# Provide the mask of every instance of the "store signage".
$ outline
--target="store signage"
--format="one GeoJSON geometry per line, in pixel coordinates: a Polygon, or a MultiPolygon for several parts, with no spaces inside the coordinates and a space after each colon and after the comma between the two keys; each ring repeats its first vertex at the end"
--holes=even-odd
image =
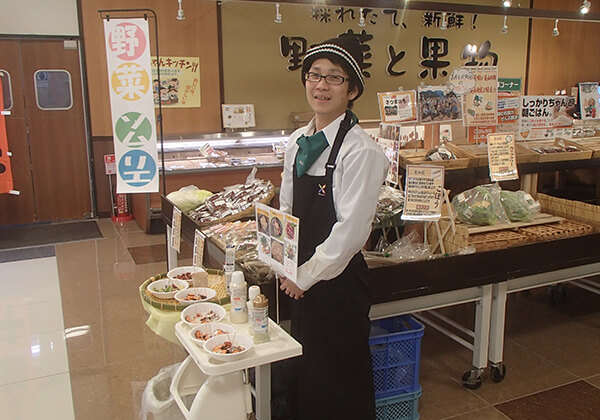
{"type": "Polygon", "coordinates": [[[473,76],[475,83],[474,87],[467,93],[463,97],[463,124],[468,127],[471,126],[484,126],[495,125],[497,121],[498,78],[498,69],[494,66],[485,66],[483,67],[468,67],[467,69],[473,76]]]}
{"type": "Polygon", "coordinates": [[[403,213],[401,217],[404,220],[410,220],[433,221],[439,220],[441,216],[441,207],[444,190],[444,167],[440,166],[416,165],[406,165],[406,172],[405,195],[405,204],[403,213]]]}
{"type": "Polygon", "coordinates": [[[497,125],[491,126],[482,126],[468,127],[467,129],[468,143],[485,143],[489,134],[496,133],[497,131],[497,125]]]}
{"type": "Polygon", "coordinates": [[[520,92],[522,84],[522,78],[498,78],[498,90],[501,92],[520,92]]]}
{"type": "Polygon", "coordinates": [[[381,121],[384,123],[398,123],[403,122],[416,121],[417,117],[417,112],[416,93],[414,90],[403,92],[399,91],[393,92],[378,93],[378,98],[381,121]]]}
{"type": "MultiPolygon", "coordinates": [[[[299,226],[300,220],[296,217],[279,211],[266,205],[257,203],[255,206],[255,212],[257,227],[257,246],[258,258],[268,264],[275,271],[285,276],[295,282],[297,278],[299,226]]],[[[329,186],[322,186],[323,189],[329,186]]]]}
{"type": "Polygon", "coordinates": [[[117,173],[116,164],[116,159],[115,154],[104,155],[105,175],[113,175],[117,173]]]}
{"type": "Polygon", "coordinates": [[[181,236],[181,227],[182,213],[180,209],[174,206],[173,208],[171,228],[170,244],[171,248],[175,249],[178,253],[180,252],[181,236]]]}
{"type": "Polygon", "coordinates": [[[458,95],[462,95],[472,90],[475,86],[474,73],[470,71],[466,68],[458,68],[453,71],[450,76],[448,83],[450,89],[458,95]]]}
{"type": "Polygon", "coordinates": [[[203,260],[205,244],[206,236],[199,230],[195,228],[193,251],[193,265],[196,267],[203,268],[203,260]]]}
{"type": "MultiPolygon", "coordinates": [[[[5,117],[3,113],[0,117],[0,194],[9,193],[13,190],[13,179],[9,153],[8,150],[8,145],[6,129],[5,117]]],[[[0,98],[2,98],[2,83],[0,83],[0,98]]]]}
{"type": "Polygon", "coordinates": [[[162,107],[173,108],[188,108],[201,106],[200,67],[200,61],[199,57],[186,57],[162,56],[159,58],[152,56],[152,74],[153,98],[156,109],[160,99],[162,107]],[[160,88],[159,86],[157,64],[160,68],[160,88]]]}
{"type": "Polygon", "coordinates": [[[521,96],[520,99],[519,125],[518,140],[551,139],[558,137],[571,139],[572,135],[573,118],[570,116],[575,109],[575,98],[567,96],[521,96]]]}
{"type": "Polygon", "coordinates": [[[593,120],[600,119],[599,93],[598,88],[599,85],[596,81],[591,83],[579,83],[579,101],[581,116],[581,120],[593,120]]]}
{"type": "Polygon", "coordinates": [[[113,135],[117,169],[117,193],[128,193],[158,192],[158,177],[156,135],[156,128],[152,88],[152,80],[148,24],[145,19],[126,19],[113,18],[104,20],[105,40],[107,59],[113,135]]]}
{"type": "Polygon", "coordinates": [[[255,113],[253,104],[239,104],[235,105],[231,104],[224,104],[222,107],[222,116],[224,128],[247,128],[255,126],[255,113]]]}
{"type": "Polygon", "coordinates": [[[487,142],[488,158],[490,175],[491,181],[501,181],[518,179],[518,173],[516,159],[515,142],[515,138],[514,134],[504,133],[498,134],[489,134],[487,142]]]}

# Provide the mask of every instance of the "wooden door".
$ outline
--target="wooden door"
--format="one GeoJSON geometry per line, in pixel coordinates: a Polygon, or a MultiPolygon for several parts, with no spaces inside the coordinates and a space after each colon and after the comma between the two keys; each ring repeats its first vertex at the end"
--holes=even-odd
{"type": "Polygon", "coordinates": [[[15,188],[23,193],[15,201],[13,197],[0,197],[0,223],[11,224],[79,219],[91,216],[91,188],[82,95],[82,88],[78,49],[65,49],[64,40],[39,40],[1,41],[0,52],[17,50],[20,70],[13,77],[12,83],[15,99],[15,112],[11,116],[13,128],[7,134],[9,146],[12,150],[28,147],[19,160],[11,160],[15,177],[22,175],[18,182],[15,178],[15,188]],[[23,104],[24,110],[17,112],[17,95],[23,104]],[[25,133],[22,128],[22,115],[24,115],[25,133]]]}

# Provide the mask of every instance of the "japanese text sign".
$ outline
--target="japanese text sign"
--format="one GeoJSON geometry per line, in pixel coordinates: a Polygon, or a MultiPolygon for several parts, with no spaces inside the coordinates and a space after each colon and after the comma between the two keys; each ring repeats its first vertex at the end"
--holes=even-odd
{"type": "Polygon", "coordinates": [[[497,130],[497,126],[476,126],[467,128],[468,142],[471,143],[485,143],[489,134],[495,133],[497,130]]]}
{"type": "Polygon", "coordinates": [[[116,164],[116,158],[114,154],[106,154],[108,155],[104,155],[105,175],[113,175],[117,173],[116,164]]]}
{"type": "Polygon", "coordinates": [[[406,92],[394,92],[378,93],[378,97],[381,121],[384,123],[395,123],[412,121],[416,121],[417,117],[417,112],[416,95],[415,91],[408,91],[406,92]]]}
{"type": "Polygon", "coordinates": [[[503,181],[507,180],[518,179],[518,173],[516,159],[515,142],[515,138],[514,134],[505,133],[503,134],[490,134],[487,141],[488,147],[488,156],[490,175],[491,181],[503,181]]]}
{"type": "Polygon", "coordinates": [[[441,216],[441,208],[444,186],[444,167],[440,166],[416,165],[406,165],[405,204],[403,213],[401,217],[404,220],[415,220],[430,221],[439,220],[441,216]]]}
{"type": "Polygon", "coordinates": [[[171,228],[170,246],[178,252],[180,252],[181,236],[181,229],[182,213],[180,209],[174,206],[173,208],[171,228]]]}
{"type": "Polygon", "coordinates": [[[206,236],[199,230],[195,228],[193,251],[193,265],[196,267],[203,268],[203,261],[205,245],[206,236]]]}
{"type": "Polygon", "coordinates": [[[521,91],[522,79],[520,78],[498,78],[498,90],[501,92],[517,92],[521,91]]]}
{"type": "Polygon", "coordinates": [[[298,242],[299,236],[300,220],[293,216],[279,211],[263,204],[256,203],[255,207],[255,211],[257,230],[257,246],[258,258],[268,264],[275,271],[285,276],[295,282],[297,278],[298,252],[298,242]]]}
{"type": "Polygon", "coordinates": [[[498,71],[497,67],[491,66],[483,67],[467,67],[468,71],[472,73],[475,83],[474,87],[467,93],[463,97],[463,103],[464,107],[463,114],[463,122],[465,126],[491,125],[495,125],[497,121],[497,103],[498,81],[498,71]]]}
{"type": "Polygon", "coordinates": [[[152,61],[153,99],[156,108],[160,99],[162,107],[175,108],[188,108],[201,106],[200,74],[200,61],[199,57],[159,57],[151,56],[152,61]],[[161,82],[159,86],[157,74],[157,64],[160,65],[160,70],[161,82]]]}
{"type": "Polygon", "coordinates": [[[522,96],[520,99],[519,139],[525,140],[538,139],[551,139],[559,136],[569,138],[572,136],[572,130],[573,120],[570,114],[575,109],[575,99],[567,96],[522,96]]]}
{"type": "Polygon", "coordinates": [[[592,83],[579,83],[579,100],[581,116],[581,120],[589,120],[600,119],[600,113],[598,85],[597,81],[592,83]]]}
{"type": "MultiPolygon", "coordinates": [[[[9,193],[13,190],[13,180],[10,160],[10,156],[8,154],[8,146],[6,130],[5,115],[1,113],[0,118],[0,194],[9,193]]],[[[0,83],[0,98],[2,98],[2,83],[0,83]]]]}
{"type": "Polygon", "coordinates": [[[148,23],[145,19],[124,19],[113,18],[104,21],[105,40],[107,60],[113,136],[117,170],[117,193],[158,192],[158,174],[155,118],[152,89],[148,23]]]}
{"type": "Polygon", "coordinates": [[[255,113],[253,104],[222,104],[222,110],[223,126],[226,128],[240,128],[255,127],[255,113]]]}

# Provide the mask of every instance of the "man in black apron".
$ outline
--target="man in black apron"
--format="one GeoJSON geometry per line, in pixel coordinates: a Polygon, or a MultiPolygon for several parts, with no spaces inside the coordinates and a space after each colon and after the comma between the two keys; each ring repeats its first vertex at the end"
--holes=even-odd
{"type": "Polygon", "coordinates": [[[340,419],[375,420],[375,406],[371,357],[368,342],[370,323],[368,316],[370,307],[367,283],[367,266],[360,251],[369,234],[379,192],[386,175],[388,162],[378,145],[356,124],[358,120],[350,110],[352,103],[363,93],[364,81],[361,69],[363,58],[359,43],[355,39],[346,37],[329,40],[309,50],[305,55],[302,72],[308,102],[316,116],[311,122],[291,135],[286,154],[280,197],[281,210],[292,214],[300,219],[297,281],[282,279],[281,289],[292,298],[292,334],[303,346],[303,355],[292,362],[294,367],[289,375],[288,402],[293,420],[340,419]]]}

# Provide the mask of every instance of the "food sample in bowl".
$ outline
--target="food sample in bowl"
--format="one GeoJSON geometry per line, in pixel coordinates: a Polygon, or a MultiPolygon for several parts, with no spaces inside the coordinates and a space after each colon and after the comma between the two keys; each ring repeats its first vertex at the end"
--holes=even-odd
{"type": "Polygon", "coordinates": [[[181,290],[180,289],[176,284],[168,284],[161,287],[153,287],[152,290],[156,292],[165,293],[177,291],[181,290]]]}
{"type": "Polygon", "coordinates": [[[184,280],[192,280],[192,273],[190,272],[186,272],[184,273],[178,274],[174,276],[174,278],[184,280]]]}
{"type": "Polygon", "coordinates": [[[205,341],[215,336],[224,334],[228,334],[228,332],[223,330],[223,329],[218,328],[213,331],[204,333],[200,330],[195,331],[194,336],[199,340],[205,341]]]}
{"type": "Polygon", "coordinates": [[[245,350],[246,349],[242,346],[235,346],[229,341],[225,341],[223,344],[215,346],[212,350],[214,353],[223,354],[230,354],[239,353],[245,350]]]}
{"type": "Polygon", "coordinates": [[[194,315],[189,315],[185,316],[185,320],[190,323],[197,324],[203,324],[216,321],[220,319],[220,318],[214,311],[210,310],[203,313],[197,313],[194,315]]]}
{"type": "Polygon", "coordinates": [[[183,300],[190,301],[201,301],[206,299],[208,297],[205,295],[193,293],[189,293],[189,291],[184,298],[183,299],[183,300]]]}

